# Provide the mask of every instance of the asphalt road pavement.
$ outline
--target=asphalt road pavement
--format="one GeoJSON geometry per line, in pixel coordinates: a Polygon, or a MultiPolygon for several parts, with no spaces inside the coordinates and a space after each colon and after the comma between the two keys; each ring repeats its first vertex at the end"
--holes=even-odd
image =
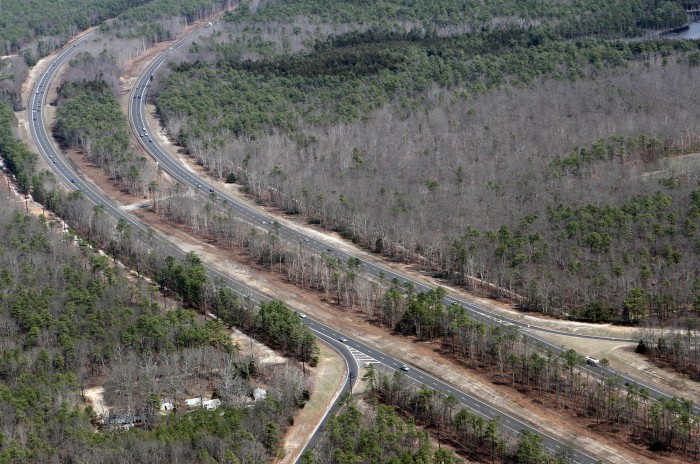
{"type": "MultiPolygon", "coordinates": [[[[160,167],[180,182],[208,197],[225,204],[241,217],[258,226],[270,230],[276,230],[279,235],[319,253],[324,253],[346,263],[349,258],[359,258],[313,237],[279,223],[274,218],[261,213],[221,191],[215,184],[182,166],[179,161],[173,158],[157,141],[153,129],[149,127],[145,114],[145,104],[148,97],[148,90],[157,70],[170,59],[171,53],[187,45],[192,35],[181,39],[155,59],[139,77],[131,93],[130,119],[133,131],[146,151],[155,159],[160,167]]],[[[549,341],[536,334],[540,332],[587,339],[636,343],[638,340],[582,334],[560,331],[526,323],[516,319],[495,315],[484,308],[452,296],[447,296],[444,301],[446,305],[457,304],[465,308],[473,319],[489,325],[518,328],[522,334],[528,337],[537,345],[556,354],[564,353],[566,349],[549,341]]],[[[613,379],[618,378],[624,383],[634,383],[649,390],[651,397],[670,399],[673,395],[663,391],[627,373],[604,366],[591,366],[581,363],[580,368],[587,371],[590,375],[602,379],[613,379]]],[[[430,287],[387,268],[360,259],[360,270],[373,276],[378,279],[381,275],[385,281],[391,281],[395,279],[402,284],[410,284],[419,292],[425,292],[436,287],[430,287]]],[[[700,407],[694,406],[695,413],[700,415],[700,407]]]]}

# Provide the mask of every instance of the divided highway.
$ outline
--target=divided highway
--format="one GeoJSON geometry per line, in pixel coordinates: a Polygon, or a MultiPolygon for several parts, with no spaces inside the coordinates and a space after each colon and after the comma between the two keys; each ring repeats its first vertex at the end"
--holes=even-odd
{"type": "MultiPolygon", "coordinates": [[[[182,252],[130,214],[125,213],[120,207],[94,189],[73,170],[62,155],[55,149],[50,140],[42,117],[43,107],[46,103],[47,89],[61,64],[82,44],[91,38],[92,34],[88,34],[74,44],[66,48],[58,55],[41,76],[30,96],[28,110],[31,135],[34,139],[41,155],[71,190],[80,190],[94,205],[103,205],[107,214],[116,220],[123,220],[134,230],[138,232],[151,249],[157,249],[176,257],[183,256],[182,252]]],[[[554,453],[572,451],[576,462],[586,464],[598,462],[595,458],[540,431],[530,424],[476,399],[447,384],[416,369],[411,369],[404,374],[418,385],[422,384],[454,395],[465,406],[486,419],[498,419],[502,428],[516,434],[524,428],[541,435],[543,445],[554,453]]],[[[357,353],[371,357],[391,369],[400,369],[404,362],[367,346],[361,342],[340,334],[336,330],[310,318],[304,316],[303,321],[323,341],[331,346],[343,356],[350,372],[357,377],[361,375],[356,357],[357,353]]],[[[220,280],[238,293],[255,301],[266,301],[270,299],[253,289],[222,274],[206,265],[210,278],[220,280]]],[[[328,417],[327,415],[307,446],[316,442],[322,434],[324,424],[328,417]]],[[[268,219],[250,210],[252,214],[263,226],[268,219]]],[[[343,387],[343,391],[349,391],[354,380],[349,376],[343,387]]],[[[328,250],[338,258],[349,257],[339,252],[328,250]]],[[[319,242],[314,242],[308,246],[326,248],[319,242]]],[[[213,191],[222,198],[226,198],[218,190],[213,191]]],[[[162,163],[166,163],[168,158],[163,156],[162,163]]],[[[143,82],[142,92],[145,86],[143,82]]]]}
{"type": "MultiPolygon", "coordinates": [[[[279,235],[291,241],[298,242],[314,251],[327,254],[342,261],[357,257],[335,248],[311,236],[284,225],[229,196],[214,184],[183,166],[166,151],[157,141],[153,128],[149,127],[145,113],[145,105],[150,84],[156,72],[168,59],[171,53],[186,45],[190,38],[186,36],[156,58],[139,77],[131,93],[130,108],[130,120],[132,129],[143,148],[157,161],[160,167],[180,182],[208,197],[214,197],[228,206],[246,220],[263,228],[276,230],[279,235]]],[[[578,334],[550,329],[525,323],[519,320],[500,316],[496,317],[483,308],[452,296],[447,296],[444,301],[446,305],[457,304],[465,308],[473,319],[492,325],[520,328],[523,334],[542,347],[556,353],[564,353],[565,348],[550,342],[533,332],[536,331],[588,339],[634,343],[638,340],[631,339],[578,334]]],[[[652,398],[660,398],[671,399],[672,395],[638,379],[628,373],[619,371],[602,365],[596,366],[581,365],[580,368],[588,371],[590,375],[603,379],[619,378],[626,383],[634,383],[648,389],[652,398]]],[[[361,260],[360,269],[378,279],[381,274],[388,281],[395,279],[403,284],[411,283],[417,292],[426,292],[432,288],[389,269],[367,261],[361,260]]],[[[700,415],[700,407],[694,406],[695,413],[700,415]]]]}

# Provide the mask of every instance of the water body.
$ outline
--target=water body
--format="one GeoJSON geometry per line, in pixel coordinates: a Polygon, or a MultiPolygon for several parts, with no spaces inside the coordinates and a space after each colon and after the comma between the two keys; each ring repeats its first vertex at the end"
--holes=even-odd
{"type": "Polygon", "coordinates": [[[700,38],[700,22],[694,22],[689,24],[689,28],[679,33],[663,34],[661,37],[671,39],[684,39],[689,40],[696,39],[700,38]]]}

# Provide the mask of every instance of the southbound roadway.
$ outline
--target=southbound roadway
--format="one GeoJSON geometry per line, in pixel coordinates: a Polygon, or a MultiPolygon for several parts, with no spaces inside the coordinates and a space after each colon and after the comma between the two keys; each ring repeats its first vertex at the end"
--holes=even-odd
{"type": "MultiPolygon", "coordinates": [[[[133,216],[127,213],[81,178],[52,144],[42,116],[46,101],[47,89],[61,64],[81,45],[90,39],[94,33],[90,33],[63,49],[40,77],[31,94],[28,109],[31,134],[41,155],[71,190],[80,190],[94,205],[103,205],[106,213],[116,221],[122,220],[130,226],[146,244],[151,249],[180,258],[185,254],[133,216]]],[[[454,395],[461,404],[485,419],[496,419],[502,429],[516,435],[524,428],[541,436],[543,445],[553,453],[572,453],[575,462],[586,464],[598,462],[595,458],[572,446],[548,435],[523,419],[517,418],[469,395],[452,386],[416,368],[401,373],[418,385],[424,385],[454,395]]],[[[356,357],[358,353],[371,357],[390,369],[400,369],[404,362],[337,331],[309,317],[304,317],[303,322],[322,340],[342,355],[348,367],[348,376],[343,387],[344,392],[350,391],[353,382],[361,373],[356,357]]],[[[255,302],[271,300],[243,283],[232,279],[205,265],[211,279],[222,282],[241,295],[255,302]]],[[[325,245],[302,234],[286,229],[288,236],[305,240],[319,251],[331,253],[337,258],[346,259],[351,256],[336,250],[328,250],[325,245]]],[[[145,142],[152,146],[162,166],[175,172],[184,172],[175,167],[170,159],[153,142],[145,142]]],[[[142,99],[136,98],[138,107],[144,98],[146,85],[150,75],[147,69],[136,88],[141,94],[142,99]]],[[[249,219],[264,226],[270,219],[242,205],[247,210],[249,219]]],[[[316,443],[324,430],[321,425],[307,445],[316,443]]],[[[365,262],[366,270],[378,272],[382,269],[365,262]]],[[[184,183],[207,185],[193,177],[184,183]]],[[[167,53],[154,62],[159,66],[167,57],[167,53]]],[[[404,282],[409,280],[392,273],[386,273],[390,278],[395,276],[404,282]]],[[[225,194],[215,189],[214,193],[225,200],[225,194]]],[[[423,292],[429,289],[421,285],[416,288],[423,292]]],[[[138,124],[144,120],[140,116],[133,121],[138,124]]],[[[323,425],[327,419],[327,414],[323,420],[323,425]]]]}
{"type": "MultiPolygon", "coordinates": [[[[395,279],[402,284],[411,284],[417,292],[425,292],[434,289],[391,269],[365,260],[336,248],[310,235],[277,222],[275,218],[263,214],[224,192],[216,184],[188,169],[168,153],[158,142],[153,129],[148,124],[145,107],[150,85],[160,67],[167,62],[172,53],[187,45],[192,37],[191,33],[179,40],[153,60],[140,75],[131,93],[129,116],[133,131],[140,144],[157,162],[162,169],[179,181],[202,195],[220,202],[249,222],[264,229],[276,231],[280,236],[318,253],[323,253],[346,263],[349,258],[359,259],[360,264],[359,269],[378,279],[382,276],[387,282],[395,279]]],[[[456,304],[465,308],[473,319],[491,325],[499,325],[504,327],[518,328],[522,334],[530,338],[536,345],[555,354],[562,354],[567,350],[565,347],[552,343],[537,334],[539,332],[595,340],[615,341],[632,344],[638,340],[633,339],[581,334],[561,331],[526,323],[517,319],[494,315],[484,308],[449,295],[443,300],[446,305],[456,304]]],[[[670,399],[675,396],[624,372],[602,365],[593,366],[581,363],[579,368],[588,372],[591,376],[601,379],[615,379],[628,384],[636,384],[647,389],[652,398],[670,399]]],[[[695,414],[700,414],[700,407],[694,405],[695,414]]]]}

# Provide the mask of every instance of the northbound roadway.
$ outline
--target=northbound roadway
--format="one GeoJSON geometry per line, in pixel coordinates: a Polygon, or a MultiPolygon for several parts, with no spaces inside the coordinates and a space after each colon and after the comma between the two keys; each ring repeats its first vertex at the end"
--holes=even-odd
{"type": "MultiPolygon", "coordinates": [[[[103,205],[106,213],[116,221],[123,220],[144,240],[149,248],[180,258],[184,253],[110,200],[86,182],[73,170],[65,159],[54,147],[48,135],[42,115],[48,88],[60,65],[81,45],[90,39],[93,33],[89,33],[60,52],[39,79],[30,96],[28,109],[31,134],[41,155],[71,190],[80,190],[94,205],[103,205]]],[[[468,395],[456,388],[417,369],[412,369],[404,374],[418,385],[425,385],[455,396],[461,404],[486,419],[498,419],[502,429],[517,435],[524,428],[542,436],[543,445],[553,453],[573,452],[575,462],[586,464],[598,462],[594,457],[542,432],[533,425],[468,395]]],[[[304,318],[304,322],[314,331],[318,338],[341,353],[351,373],[359,377],[359,367],[353,352],[359,352],[377,360],[390,369],[399,369],[404,363],[400,360],[376,350],[365,344],[346,335],[342,335],[334,329],[310,318],[304,318]]],[[[245,285],[222,274],[210,266],[206,266],[210,279],[222,282],[241,295],[255,302],[271,300],[270,298],[245,285]]],[[[249,209],[252,216],[264,226],[269,219],[249,209]]],[[[343,391],[350,391],[353,379],[349,376],[344,384],[343,391]]],[[[145,73],[145,79],[140,79],[140,89],[144,93],[149,74],[145,73]]],[[[316,442],[322,434],[323,428],[319,427],[310,443],[316,442]]],[[[330,251],[338,258],[346,258],[350,256],[337,251],[330,251]]],[[[314,241],[310,246],[326,249],[322,243],[314,241]]],[[[214,192],[222,198],[227,197],[214,188],[214,192]]],[[[169,157],[161,156],[162,163],[166,163],[169,157]]],[[[307,236],[296,234],[301,239],[307,236]]]]}
{"type": "MultiPolygon", "coordinates": [[[[394,279],[403,284],[411,283],[417,292],[425,292],[433,288],[390,269],[345,252],[304,233],[277,222],[274,218],[263,214],[224,192],[206,178],[200,176],[183,166],[166,151],[158,142],[153,129],[148,124],[145,106],[151,81],[160,67],[167,62],[171,53],[186,45],[192,37],[189,35],[182,38],[151,62],[139,77],[131,93],[129,116],[133,131],[142,146],[157,162],[161,168],[180,182],[208,197],[213,197],[224,203],[241,217],[257,226],[270,230],[274,228],[279,235],[295,243],[297,242],[318,253],[324,253],[346,263],[349,258],[361,259],[359,269],[378,279],[382,275],[387,282],[394,279]]],[[[633,343],[638,340],[631,339],[579,334],[555,330],[522,322],[518,320],[501,316],[497,317],[484,308],[452,296],[446,296],[444,300],[445,305],[457,304],[465,308],[473,319],[491,325],[499,325],[507,327],[516,327],[540,347],[558,354],[565,352],[566,348],[550,342],[533,332],[540,332],[596,340],[615,341],[633,343]]],[[[590,375],[603,379],[618,379],[626,383],[634,383],[649,390],[651,397],[669,399],[674,396],[627,373],[605,366],[591,366],[581,363],[580,369],[588,371],[590,375]]],[[[694,412],[700,415],[700,407],[694,405],[694,412]]]]}

